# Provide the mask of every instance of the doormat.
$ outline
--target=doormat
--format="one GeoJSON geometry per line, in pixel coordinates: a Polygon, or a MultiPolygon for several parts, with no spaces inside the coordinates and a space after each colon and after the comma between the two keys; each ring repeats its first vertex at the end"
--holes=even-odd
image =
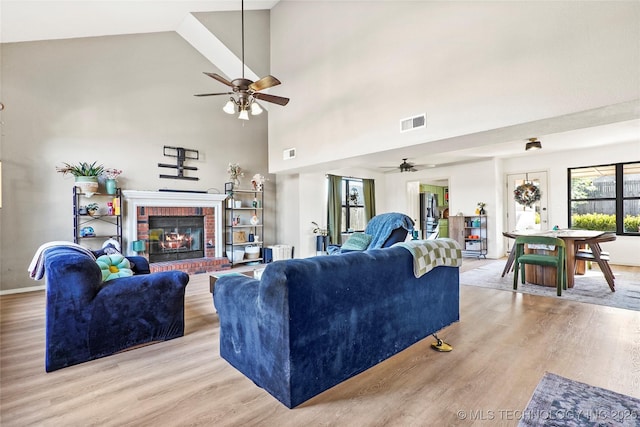
{"type": "Polygon", "coordinates": [[[640,400],[632,397],[601,388],[578,382],[547,372],[537,386],[526,408],[523,412],[519,425],[527,427],[538,426],[568,426],[572,427],[597,426],[640,426],[640,400]]]}

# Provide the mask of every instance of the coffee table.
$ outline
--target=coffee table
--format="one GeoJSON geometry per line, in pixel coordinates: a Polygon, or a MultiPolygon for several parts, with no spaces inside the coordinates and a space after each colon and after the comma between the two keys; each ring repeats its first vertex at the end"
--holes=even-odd
{"type": "Polygon", "coordinates": [[[239,272],[224,270],[216,272],[210,275],[210,279],[209,283],[210,293],[213,293],[215,286],[216,281],[221,277],[226,276],[233,275],[237,276],[238,275],[242,275],[253,278],[256,277],[253,273],[259,272],[258,277],[260,276],[264,267],[255,269],[239,272]]]}

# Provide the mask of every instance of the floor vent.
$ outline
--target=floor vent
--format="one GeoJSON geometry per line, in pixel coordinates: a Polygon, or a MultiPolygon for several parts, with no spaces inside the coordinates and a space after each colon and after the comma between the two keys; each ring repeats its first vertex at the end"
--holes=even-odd
{"type": "Polygon", "coordinates": [[[421,128],[426,128],[426,114],[422,114],[420,115],[400,120],[400,132],[404,132],[421,128]]]}

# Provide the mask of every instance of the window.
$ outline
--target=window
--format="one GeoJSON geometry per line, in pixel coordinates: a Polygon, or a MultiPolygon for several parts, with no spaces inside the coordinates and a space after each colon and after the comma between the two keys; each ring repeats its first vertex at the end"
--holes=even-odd
{"type": "Polygon", "coordinates": [[[364,199],[363,184],[362,179],[346,178],[342,178],[342,192],[341,196],[342,204],[342,211],[341,232],[364,231],[366,224],[364,199]]]}
{"type": "Polygon", "coordinates": [[[569,169],[569,224],[571,228],[575,228],[616,232],[617,234],[640,235],[640,163],[617,163],[619,164],[573,168],[569,169]]]}

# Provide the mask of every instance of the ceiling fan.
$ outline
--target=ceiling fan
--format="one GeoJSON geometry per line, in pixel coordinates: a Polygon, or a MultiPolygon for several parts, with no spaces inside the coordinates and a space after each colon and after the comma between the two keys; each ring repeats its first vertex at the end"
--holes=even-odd
{"type": "Polygon", "coordinates": [[[417,171],[413,163],[411,163],[407,162],[407,158],[402,158],[403,162],[397,167],[400,169],[400,172],[413,172],[417,171]]]}
{"type": "MultiPolygon", "coordinates": [[[[417,165],[413,163],[406,161],[409,159],[407,158],[403,158],[401,163],[397,166],[389,167],[385,167],[383,168],[389,169],[398,170],[401,172],[415,172],[419,170],[424,168],[433,167],[433,165],[417,165]]],[[[392,171],[388,171],[387,173],[391,172],[392,171]]]]}
{"type": "Polygon", "coordinates": [[[244,59],[244,0],[241,1],[242,48],[242,77],[230,81],[215,73],[204,72],[204,74],[230,87],[232,91],[216,93],[196,94],[195,96],[201,97],[206,96],[231,95],[229,99],[222,110],[229,114],[239,113],[238,118],[244,120],[249,120],[249,110],[253,116],[262,113],[262,109],[256,101],[257,100],[273,103],[284,106],[289,102],[288,98],[262,93],[260,91],[282,84],[277,78],[269,75],[254,82],[245,78],[244,71],[245,66],[244,59]]]}

